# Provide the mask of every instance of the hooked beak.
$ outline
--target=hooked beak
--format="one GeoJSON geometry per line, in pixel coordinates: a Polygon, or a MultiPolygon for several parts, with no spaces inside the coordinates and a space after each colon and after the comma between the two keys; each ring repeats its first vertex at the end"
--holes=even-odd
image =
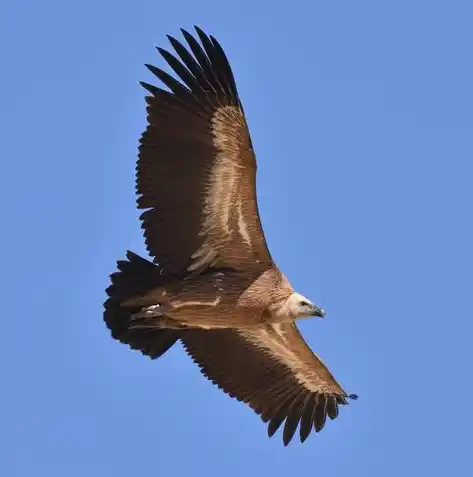
{"type": "Polygon", "coordinates": [[[324,309],[317,306],[318,305],[313,305],[312,308],[312,316],[316,316],[324,319],[325,313],[324,309]]]}

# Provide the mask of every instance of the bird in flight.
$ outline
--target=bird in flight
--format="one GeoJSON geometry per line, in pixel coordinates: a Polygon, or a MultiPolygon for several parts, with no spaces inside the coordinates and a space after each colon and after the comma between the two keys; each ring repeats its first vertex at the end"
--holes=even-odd
{"type": "Polygon", "coordinates": [[[299,428],[300,441],[304,442],[313,430],[317,432],[324,427],[327,417],[334,419],[339,415],[339,406],[347,404],[350,398],[325,365],[310,349],[296,326],[297,318],[324,317],[324,310],[297,292],[272,259],[261,225],[256,196],[256,159],[246,119],[229,62],[218,41],[195,26],[196,36],[181,30],[187,45],[168,35],[175,54],[158,47],[159,52],[175,74],[175,77],[152,65],[146,65],[165,88],[141,82],[150,95],[146,96],[148,125],[141,137],[136,172],[137,207],[145,211],[140,216],[147,249],[153,262],[128,251],[125,260],[117,261],[118,270],[112,274],[103,317],[114,338],[155,360],[179,341],[204,375],[228,395],[246,403],[267,423],[268,435],[272,436],[283,424],[283,441],[286,446],[299,428]]]}

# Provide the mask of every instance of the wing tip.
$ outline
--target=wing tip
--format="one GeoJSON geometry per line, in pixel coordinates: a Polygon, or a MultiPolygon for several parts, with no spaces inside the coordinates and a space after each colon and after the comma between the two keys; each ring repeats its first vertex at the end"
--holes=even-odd
{"type": "Polygon", "coordinates": [[[200,37],[202,35],[207,36],[207,35],[202,28],[197,25],[193,25],[194,29],[200,37]]]}

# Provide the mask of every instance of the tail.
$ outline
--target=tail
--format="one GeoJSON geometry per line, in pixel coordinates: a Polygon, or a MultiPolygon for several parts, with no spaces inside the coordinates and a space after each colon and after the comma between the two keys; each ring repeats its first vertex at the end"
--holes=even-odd
{"type": "Polygon", "coordinates": [[[111,332],[112,337],[154,359],[159,357],[172,347],[179,338],[178,330],[149,328],[136,328],[132,326],[132,314],[139,310],[131,308],[123,308],[119,304],[133,296],[140,295],[161,284],[162,278],[156,265],[128,250],[126,260],[116,262],[119,270],[111,275],[111,284],[106,291],[109,297],[104,304],[104,321],[111,332]]]}

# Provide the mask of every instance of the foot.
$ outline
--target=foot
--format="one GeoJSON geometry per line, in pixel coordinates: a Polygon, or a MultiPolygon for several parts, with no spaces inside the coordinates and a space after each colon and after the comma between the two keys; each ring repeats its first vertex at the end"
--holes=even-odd
{"type": "Polygon", "coordinates": [[[164,316],[163,309],[163,307],[159,304],[155,305],[153,305],[142,309],[138,312],[132,315],[132,318],[135,319],[145,318],[160,317],[164,316]]]}
{"type": "Polygon", "coordinates": [[[186,325],[182,325],[165,315],[164,312],[163,306],[158,304],[146,307],[131,316],[132,320],[132,325],[130,329],[146,328],[153,329],[185,329],[186,325]]]}

